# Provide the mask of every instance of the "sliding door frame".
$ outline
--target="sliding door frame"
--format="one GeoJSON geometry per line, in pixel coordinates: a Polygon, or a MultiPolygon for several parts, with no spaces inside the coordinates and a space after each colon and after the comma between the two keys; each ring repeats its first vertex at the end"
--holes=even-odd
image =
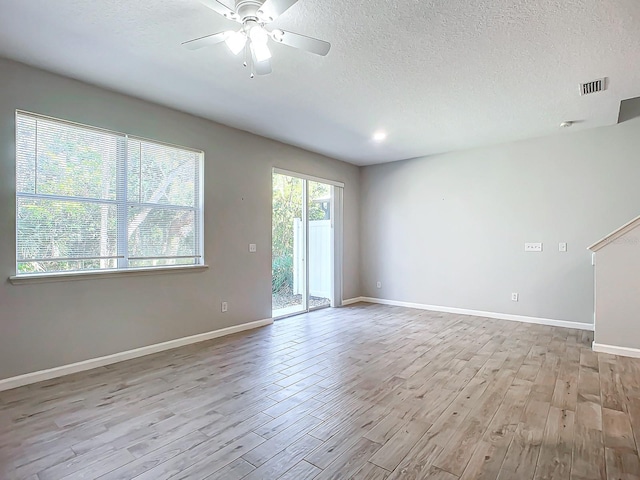
{"type": "Polygon", "coordinates": [[[304,252],[303,264],[304,266],[304,292],[302,306],[303,304],[303,311],[299,313],[309,312],[310,287],[309,282],[310,277],[309,270],[309,222],[308,181],[302,178],[302,193],[303,203],[302,216],[304,252]]]}
{"type": "Polygon", "coordinates": [[[303,198],[304,202],[303,213],[303,234],[305,246],[304,250],[305,254],[304,264],[305,270],[305,294],[303,298],[303,311],[277,317],[279,319],[328,307],[319,307],[309,308],[310,291],[309,286],[310,275],[309,270],[309,224],[308,220],[309,210],[308,187],[309,180],[331,186],[331,217],[332,239],[330,252],[330,261],[332,262],[333,288],[330,307],[338,307],[342,305],[343,286],[343,195],[344,183],[275,167],[272,170],[272,182],[274,173],[296,178],[303,180],[303,198]]]}

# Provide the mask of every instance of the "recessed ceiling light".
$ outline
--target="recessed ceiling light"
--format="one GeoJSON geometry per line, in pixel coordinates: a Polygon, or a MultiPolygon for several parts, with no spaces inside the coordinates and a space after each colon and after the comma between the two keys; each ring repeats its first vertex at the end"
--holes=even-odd
{"type": "Polygon", "coordinates": [[[372,137],[375,142],[381,142],[387,139],[387,133],[383,131],[378,131],[373,134],[373,137],[372,137]]]}

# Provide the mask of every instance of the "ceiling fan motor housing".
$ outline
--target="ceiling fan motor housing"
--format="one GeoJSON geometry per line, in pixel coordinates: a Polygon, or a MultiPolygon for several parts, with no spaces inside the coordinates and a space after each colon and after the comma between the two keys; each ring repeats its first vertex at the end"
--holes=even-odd
{"type": "Polygon", "coordinates": [[[260,16],[258,12],[262,6],[265,0],[236,0],[236,12],[242,23],[244,23],[250,20],[257,21],[259,20],[260,16]]]}

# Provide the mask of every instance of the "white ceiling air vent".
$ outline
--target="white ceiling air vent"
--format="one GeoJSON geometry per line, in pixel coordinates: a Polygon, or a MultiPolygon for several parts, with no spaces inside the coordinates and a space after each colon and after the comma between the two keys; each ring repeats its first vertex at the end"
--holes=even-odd
{"type": "Polygon", "coordinates": [[[606,89],[606,77],[604,78],[600,78],[587,83],[580,84],[580,95],[586,95],[603,91],[606,89]]]}

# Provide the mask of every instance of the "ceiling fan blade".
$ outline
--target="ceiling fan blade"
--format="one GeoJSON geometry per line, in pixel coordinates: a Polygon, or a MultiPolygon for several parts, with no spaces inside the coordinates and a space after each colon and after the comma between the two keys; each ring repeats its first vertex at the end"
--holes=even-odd
{"type": "Polygon", "coordinates": [[[253,69],[257,75],[267,75],[272,73],[271,59],[267,59],[262,61],[257,61],[255,53],[253,49],[251,49],[251,53],[253,69]]]}
{"type": "Polygon", "coordinates": [[[330,43],[318,39],[295,33],[282,30],[274,30],[272,33],[272,37],[276,42],[300,49],[322,56],[326,56],[328,53],[331,47],[330,43]]]}
{"type": "Polygon", "coordinates": [[[222,3],[216,0],[200,0],[201,3],[226,18],[233,20],[238,21],[236,13],[231,9],[222,3]]]}
{"type": "Polygon", "coordinates": [[[222,32],[198,38],[182,43],[182,45],[191,50],[195,50],[220,43],[226,40],[229,32],[222,32]]]}
{"type": "Polygon", "coordinates": [[[274,20],[287,10],[299,0],[266,0],[260,8],[258,13],[266,22],[270,22],[274,20]]]}

